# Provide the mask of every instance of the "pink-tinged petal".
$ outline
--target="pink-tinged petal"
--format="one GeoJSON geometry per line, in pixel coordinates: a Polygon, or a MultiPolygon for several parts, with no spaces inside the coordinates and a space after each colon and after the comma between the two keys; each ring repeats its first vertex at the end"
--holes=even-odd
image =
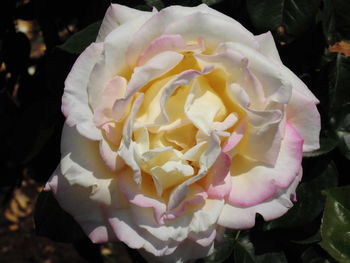
{"type": "Polygon", "coordinates": [[[231,134],[230,136],[224,144],[222,151],[225,153],[226,153],[232,150],[236,146],[237,146],[239,142],[240,142],[244,135],[246,130],[246,120],[241,120],[240,124],[237,127],[231,134]]]}
{"type": "Polygon", "coordinates": [[[53,173],[53,174],[49,179],[47,183],[45,184],[44,191],[52,191],[55,195],[57,192],[58,178],[58,174],[60,174],[60,166],[58,166],[53,173]]]}
{"type": "Polygon", "coordinates": [[[223,152],[219,156],[214,164],[208,173],[206,177],[206,190],[209,198],[214,199],[223,199],[230,193],[232,186],[231,178],[230,173],[231,161],[231,157],[227,154],[223,152]]]}
{"type": "Polygon", "coordinates": [[[102,138],[100,130],[95,125],[93,122],[93,114],[89,106],[88,95],[87,88],[91,72],[96,63],[101,57],[103,50],[103,44],[99,43],[92,43],[79,57],[73,66],[65,82],[65,87],[62,99],[62,111],[66,118],[66,123],[71,127],[75,126],[81,135],[93,140],[99,140],[102,138]]]}
{"type": "Polygon", "coordinates": [[[131,203],[138,206],[146,208],[153,208],[153,214],[155,219],[158,224],[164,224],[163,216],[166,211],[166,207],[165,203],[156,196],[156,192],[154,196],[153,196],[148,193],[143,192],[141,188],[134,182],[131,174],[123,174],[118,176],[118,180],[120,189],[124,194],[129,201],[131,203]]]}
{"type": "Polygon", "coordinates": [[[112,108],[115,101],[124,97],[126,89],[127,82],[125,78],[117,76],[110,81],[105,88],[100,96],[99,100],[94,111],[94,123],[99,127],[109,121],[113,120],[112,113],[112,108]]]}
{"type": "Polygon", "coordinates": [[[187,197],[175,208],[171,210],[167,211],[166,216],[165,214],[165,219],[170,220],[172,220],[184,214],[189,207],[201,204],[207,199],[208,195],[206,191],[201,187],[198,185],[194,184],[189,187],[189,191],[187,197]]]}
{"type": "Polygon", "coordinates": [[[117,4],[111,4],[109,8],[108,8],[101,25],[96,41],[99,42],[104,41],[104,40],[108,34],[121,25],[124,24],[141,16],[149,16],[149,12],[142,11],[125,6],[117,4]]]}
{"type": "Polygon", "coordinates": [[[233,165],[231,169],[232,183],[232,189],[229,196],[228,203],[235,206],[247,207],[256,205],[265,201],[274,196],[279,189],[286,188],[294,181],[300,170],[301,165],[303,141],[302,137],[299,134],[290,124],[287,124],[284,138],[282,141],[280,152],[274,167],[268,167],[261,163],[253,161],[240,156],[238,156],[233,159],[233,163],[238,162],[237,166],[233,165]]]}
{"type": "Polygon", "coordinates": [[[253,48],[258,48],[258,45],[252,34],[240,24],[236,22],[229,21],[220,17],[206,13],[200,12],[196,12],[196,13],[186,16],[166,26],[164,33],[167,34],[180,34],[187,41],[195,40],[201,37],[205,42],[207,47],[212,50],[220,43],[232,41],[233,42],[238,42],[253,48]]]}
{"type": "Polygon", "coordinates": [[[158,38],[152,41],[150,45],[148,47],[139,57],[137,61],[137,65],[142,65],[148,60],[154,56],[165,51],[179,51],[185,49],[186,45],[186,44],[181,35],[163,35],[158,38]]]}
{"type": "Polygon", "coordinates": [[[88,236],[92,243],[97,244],[101,244],[105,243],[110,242],[113,240],[116,241],[116,239],[109,240],[112,239],[109,237],[108,228],[105,226],[98,226],[98,227],[92,230],[88,235],[88,236]]]}
{"type": "Polygon", "coordinates": [[[295,192],[296,188],[300,181],[302,176],[302,169],[300,169],[297,176],[287,189],[282,189],[278,192],[272,197],[268,200],[254,206],[246,207],[237,207],[226,203],[218,220],[219,225],[227,228],[236,229],[247,229],[252,227],[255,225],[255,221],[256,213],[261,214],[265,220],[272,220],[277,218],[281,216],[287,212],[293,205],[290,200],[295,196],[295,192]]]}
{"type": "Polygon", "coordinates": [[[255,37],[255,38],[258,42],[260,47],[259,50],[262,54],[269,58],[273,59],[277,62],[282,64],[282,62],[279,55],[274,39],[270,31],[267,32],[256,36],[255,37]]]}
{"type": "Polygon", "coordinates": [[[113,106],[113,116],[115,120],[121,119],[126,113],[127,106],[130,102],[136,92],[149,82],[158,77],[164,74],[170,70],[178,64],[184,56],[176,52],[170,51],[166,51],[159,54],[148,61],[145,65],[135,68],[131,79],[128,84],[126,88],[126,93],[125,98],[116,101],[113,106]]]}
{"type": "Polygon", "coordinates": [[[319,137],[321,125],[320,120],[320,115],[315,104],[315,102],[311,101],[297,90],[293,90],[292,97],[290,102],[287,107],[287,119],[300,134],[304,139],[303,151],[306,152],[315,150],[319,148],[319,137]]]}

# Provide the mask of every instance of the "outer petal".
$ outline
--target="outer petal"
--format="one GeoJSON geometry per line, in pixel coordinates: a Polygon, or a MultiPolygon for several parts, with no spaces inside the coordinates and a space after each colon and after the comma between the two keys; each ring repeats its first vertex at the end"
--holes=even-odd
{"type": "MultiPolygon", "coordinates": [[[[234,32],[238,31],[241,38],[237,41],[243,42],[251,46],[258,47],[253,35],[243,27],[236,21],[227,18],[227,16],[219,15],[211,9],[202,5],[196,8],[176,6],[169,7],[162,10],[145,23],[135,35],[128,50],[127,59],[130,66],[135,65],[138,57],[144,50],[145,48],[149,46],[152,41],[166,32],[167,27],[174,23],[177,23],[187,16],[186,20],[190,18],[195,12],[204,16],[202,20],[207,24],[212,28],[220,29],[221,28],[216,26],[225,24],[234,30],[230,30],[234,32]],[[206,14],[211,19],[212,23],[205,22],[206,14]]],[[[196,32],[197,29],[201,27],[197,20],[193,24],[186,23],[185,27],[188,27],[191,32],[196,32]]],[[[178,25],[172,29],[169,29],[169,33],[177,31],[178,25]]],[[[216,34],[212,30],[210,32],[216,34]]],[[[198,37],[198,34],[193,35],[198,37]]],[[[233,40],[238,38],[235,37],[233,40]]]]}
{"type": "Polygon", "coordinates": [[[250,32],[241,25],[239,23],[226,20],[220,17],[200,12],[196,12],[196,13],[189,15],[175,21],[165,28],[165,34],[179,34],[184,37],[186,41],[195,40],[201,38],[205,41],[206,45],[209,49],[213,49],[220,43],[230,41],[234,42],[238,42],[253,48],[257,48],[258,45],[253,36],[250,32]]]}
{"type": "Polygon", "coordinates": [[[265,220],[272,220],[281,216],[287,212],[293,205],[290,200],[294,198],[296,188],[300,181],[302,176],[302,171],[300,168],[299,174],[292,183],[287,189],[281,189],[276,195],[272,197],[268,200],[255,206],[247,207],[244,208],[230,205],[231,204],[225,204],[219,219],[218,224],[224,227],[235,229],[245,229],[253,227],[255,223],[255,219],[256,213],[261,214],[265,220]]]}
{"type": "Polygon", "coordinates": [[[88,138],[94,140],[98,140],[102,138],[100,130],[97,129],[93,121],[93,114],[89,106],[87,87],[91,72],[96,63],[100,60],[103,49],[103,44],[92,43],[79,57],[75,63],[65,82],[65,88],[62,100],[62,110],[67,119],[66,122],[69,126],[76,126],[79,133],[88,138]]]}
{"type": "Polygon", "coordinates": [[[131,37],[147,20],[153,13],[147,13],[119,26],[107,35],[103,43],[99,43],[104,46],[104,51],[101,59],[96,65],[91,73],[88,86],[89,102],[93,109],[97,104],[102,92],[111,80],[117,75],[129,79],[132,70],[127,65],[125,59],[125,54],[131,37]]]}
{"type": "Polygon", "coordinates": [[[290,99],[292,91],[292,81],[286,77],[282,69],[281,65],[277,64],[272,61],[268,59],[262,54],[258,51],[248,46],[244,45],[240,43],[229,42],[223,44],[219,47],[219,51],[230,49],[234,51],[238,52],[248,59],[248,67],[255,76],[261,83],[264,89],[264,94],[267,100],[280,103],[288,103],[290,99]]]}
{"type": "MultiPolygon", "coordinates": [[[[137,249],[143,248],[147,251],[155,256],[160,256],[167,255],[173,253],[177,246],[177,242],[169,240],[167,243],[158,239],[149,234],[144,230],[140,228],[137,224],[135,224],[133,216],[130,209],[124,209],[114,210],[110,209],[106,214],[111,228],[112,228],[115,235],[119,240],[127,244],[129,247],[137,249]]],[[[137,216],[143,216],[141,213],[137,216]]]]}
{"type": "Polygon", "coordinates": [[[149,17],[149,12],[142,11],[125,6],[117,4],[111,4],[109,8],[108,8],[101,25],[96,41],[99,42],[103,41],[109,33],[121,25],[141,16],[144,16],[149,17]]]}
{"type": "Polygon", "coordinates": [[[104,215],[103,207],[110,206],[114,209],[118,209],[127,206],[127,202],[118,190],[112,172],[107,169],[99,155],[98,142],[88,140],[82,136],[73,128],[64,125],[61,145],[62,157],[61,164],[47,183],[46,190],[51,190],[55,195],[62,208],[73,216],[93,242],[98,243],[112,241],[111,234],[111,229],[106,225],[104,215]]]}
{"type": "Polygon", "coordinates": [[[250,160],[238,157],[233,159],[233,164],[231,169],[232,181],[232,189],[227,202],[233,205],[247,207],[259,204],[275,195],[280,188],[287,188],[293,181],[299,172],[301,165],[303,140],[295,129],[291,125],[287,125],[285,135],[281,146],[281,150],[277,160],[275,166],[271,168],[250,160]],[[235,161],[239,163],[239,167],[235,166],[235,161]]]}
{"type": "Polygon", "coordinates": [[[255,38],[258,42],[260,46],[260,52],[266,56],[267,57],[273,59],[278,62],[282,64],[282,62],[279,55],[274,39],[270,31],[267,32],[256,36],[255,37],[255,38]]]}
{"type": "Polygon", "coordinates": [[[293,90],[292,97],[290,102],[287,107],[287,121],[291,123],[301,135],[304,139],[303,151],[306,152],[315,150],[319,148],[319,137],[321,126],[320,119],[320,115],[318,111],[314,101],[310,101],[310,99],[301,93],[297,90],[293,90]]]}

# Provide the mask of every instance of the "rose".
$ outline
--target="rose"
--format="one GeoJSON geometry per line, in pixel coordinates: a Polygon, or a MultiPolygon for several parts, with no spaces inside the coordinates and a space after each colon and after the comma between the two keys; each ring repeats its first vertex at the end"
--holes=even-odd
{"type": "Polygon", "coordinates": [[[204,5],[193,7],[172,6],[159,11],[145,12],[113,4],[108,10],[100,28],[96,42],[91,44],[79,57],[66,80],[62,108],[67,119],[62,134],[62,160],[45,188],[52,191],[63,208],[73,216],[94,243],[120,240],[132,248],[140,248],[146,258],[167,262],[183,261],[208,255],[212,252],[217,240],[221,239],[225,228],[244,229],[254,226],[256,212],[268,220],[282,216],[292,205],[291,200],[295,200],[295,190],[302,176],[301,161],[303,152],[319,148],[320,119],[315,105],[319,102],[302,82],[282,64],[270,32],[255,37],[234,20],[204,5]]]}

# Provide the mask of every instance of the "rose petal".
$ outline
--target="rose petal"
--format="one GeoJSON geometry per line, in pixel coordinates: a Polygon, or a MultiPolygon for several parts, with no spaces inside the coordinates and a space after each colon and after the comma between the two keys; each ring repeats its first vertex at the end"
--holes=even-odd
{"type": "Polygon", "coordinates": [[[184,17],[173,22],[166,27],[164,33],[167,34],[180,34],[186,41],[195,40],[201,37],[205,42],[208,49],[213,50],[219,43],[231,41],[234,42],[238,42],[253,48],[258,48],[258,45],[252,34],[241,25],[236,22],[229,21],[220,17],[200,12],[198,12],[185,16],[184,17]]]}
{"type": "Polygon", "coordinates": [[[145,65],[135,68],[132,77],[127,86],[125,98],[117,100],[113,106],[113,116],[115,120],[121,119],[126,113],[127,106],[132,98],[136,92],[149,82],[158,77],[164,74],[178,64],[182,59],[184,55],[174,52],[170,51],[166,51],[159,54],[148,61],[145,65]]]}
{"type": "Polygon", "coordinates": [[[255,39],[258,41],[259,45],[260,46],[259,51],[267,57],[273,59],[277,62],[282,64],[282,62],[279,55],[274,39],[270,31],[267,32],[256,36],[255,35],[255,39]]]}
{"type": "Polygon", "coordinates": [[[292,97],[290,102],[287,107],[287,121],[291,123],[304,139],[303,151],[306,152],[315,150],[319,148],[319,136],[321,127],[320,118],[315,102],[311,101],[301,93],[297,90],[293,90],[292,97]]]}
{"type": "Polygon", "coordinates": [[[225,204],[219,219],[218,224],[224,227],[235,229],[245,229],[250,228],[254,226],[255,222],[256,213],[261,214],[265,220],[272,220],[281,216],[287,212],[293,205],[290,200],[295,194],[295,190],[301,179],[302,174],[302,170],[300,170],[297,176],[287,189],[282,189],[267,201],[258,204],[254,206],[241,208],[241,207],[233,206],[229,204],[225,204]]]}
{"type": "Polygon", "coordinates": [[[232,189],[227,202],[232,205],[247,207],[259,204],[270,198],[281,188],[287,188],[293,181],[299,172],[301,165],[303,139],[295,129],[289,124],[286,125],[286,133],[282,142],[280,152],[278,158],[274,167],[268,167],[261,164],[239,156],[233,159],[233,163],[237,162],[240,166],[232,166],[231,170],[232,182],[232,189]]]}
{"type": "Polygon", "coordinates": [[[79,134],[76,130],[65,125],[63,129],[62,144],[61,148],[62,154],[61,166],[54,172],[47,185],[46,190],[52,190],[60,205],[63,209],[73,216],[76,221],[80,224],[85,232],[94,243],[99,243],[111,241],[110,235],[111,229],[106,224],[102,207],[110,206],[115,209],[119,209],[127,205],[126,200],[114,186],[115,182],[113,173],[106,168],[99,154],[98,146],[98,142],[87,139],[79,134]]]}
{"type": "Polygon", "coordinates": [[[62,100],[62,111],[66,117],[66,123],[71,127],[75,126],[81,135],[93,140],[99,140],[102,138],[100,130],[96,128],[95,124],[93,122],[93,114],[89,106],[87,88],[89,78],[94,66],[100,58],[103,50],[103,44],[97,43],[92,43],[79,57],[73,66],[65,82],[65,88],[62,100]]]}
{"type": "Polygon", "coordinates": [[[107,10],[103,20],[100,28],[98,34],[96,41],[98,42],[102,42],[112,31],[121,25],[130,21],[132,21],[137,18],[141,16],[145,16],[148,18],[150,14],[149,15],[150,12],[141,11],[136,9],[130,8],[129,7],[117,4],[111,4],[109,8],[107,10]]]}

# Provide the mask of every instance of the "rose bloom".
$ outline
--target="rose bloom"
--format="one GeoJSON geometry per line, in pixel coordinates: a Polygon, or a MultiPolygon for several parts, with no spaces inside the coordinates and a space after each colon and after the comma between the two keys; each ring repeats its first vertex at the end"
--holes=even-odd
{"type": "Polygon", "coordinates": [[[254,226],[257,212],[266,220],[275,219],[286,213],[296,199],[295,192],[302,175],[301,163],[303,152],[315,150],[319,147],[320,117],[315,105],[319,102],[300,79],[281,63],[271,32],[255,36],[235,20],[204,5],[193,7],[171,6],[160,11],[145,12],[112,3],[105,16],[96,40],[78,58],[65,82],[62,110],[66,117],[66,123],[63,129],[61,150],[62,156],[60,164],[44,188],[53,192],[62,208],[72,215],[93,242],[122,241],[130,247],[137,249],[151,262],[182,262],[210,255],[222,239],[225,229],[246,229],[254,226]]]}

